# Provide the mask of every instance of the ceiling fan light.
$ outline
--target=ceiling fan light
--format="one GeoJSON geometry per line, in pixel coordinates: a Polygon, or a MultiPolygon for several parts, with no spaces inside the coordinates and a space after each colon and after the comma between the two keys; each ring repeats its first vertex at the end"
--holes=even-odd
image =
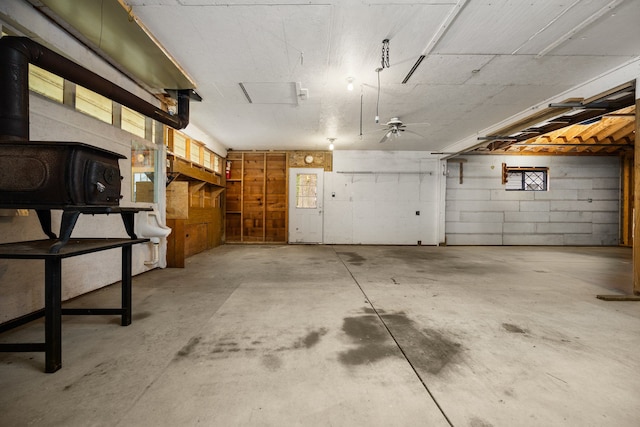
{"type": "Polygon", "coordinates": [[[334,145],[332,141],[329,145],[329,150],[332,151],[334,150],[334,145]]]}
{"type": "Polygon", "coordinates": [[[347,90],[349,91],[353,91],[354,87],[353,80],[354,82],[354,78],[352,77],[348,77],[347,80],[347,90]]]}

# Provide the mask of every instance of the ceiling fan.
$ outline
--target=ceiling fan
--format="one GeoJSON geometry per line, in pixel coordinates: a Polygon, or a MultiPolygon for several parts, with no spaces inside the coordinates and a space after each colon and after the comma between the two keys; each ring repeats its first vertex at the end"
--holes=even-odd
{"type": "Polygon", "coordinates": [[[412,131],[405,129],[408,125],[429,125],[429,123],[420,123],[404,124],[398,117],[392,117],[384,126],[386,126],[384,135],[378,143],[383,143],[392,138],[397,138],[401,136],[402,132],[407,132],[418,136],[422,138],[426,138],[424,136],[412,131]]]}

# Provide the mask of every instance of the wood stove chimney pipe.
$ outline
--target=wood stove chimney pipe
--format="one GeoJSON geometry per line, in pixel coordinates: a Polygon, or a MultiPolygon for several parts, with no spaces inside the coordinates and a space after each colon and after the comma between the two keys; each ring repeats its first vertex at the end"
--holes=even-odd
{"type": "Polygon", "coordinates": [[[29,103],[28,80],[28,63],[33,64],[102,95],[143,115],[151,118],[176,129],[184,129],[189,124],[189,101],[193,91],[190,89],[177,91],[178,103],[177,115],[173,115],[125,90],[96,74],[26,37],[5,36],[0,39],[0,106],[0,141],[29,141],[29,103]]]}

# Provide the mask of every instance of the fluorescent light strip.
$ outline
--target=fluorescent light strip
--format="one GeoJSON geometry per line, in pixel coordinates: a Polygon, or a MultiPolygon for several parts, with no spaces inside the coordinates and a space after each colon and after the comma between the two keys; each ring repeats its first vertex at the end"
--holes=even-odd
{"type": "Polygon", "coordinates": [[[406,84],[414,73],[418,67],[425,58],[426,57],[425,55],[421,55],[411,69],[402,82],[402,84],[406,84]]]}
{"type": "Polygon", "coordinates": [[[243,92],[246,98],[249,103],[253,103],[251,98],[248,93],[245,87],[241,81],[239,84],[239,85],[243,92]]]}

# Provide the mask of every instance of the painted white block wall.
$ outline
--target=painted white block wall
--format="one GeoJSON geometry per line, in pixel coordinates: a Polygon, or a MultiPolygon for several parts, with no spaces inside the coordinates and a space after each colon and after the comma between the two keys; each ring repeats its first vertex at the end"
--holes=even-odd
{"type": "Polygon", "coordinates": [[[619,219],[620,163],[618,157],[532,156],[467,156],[463,165],[463,183],[460,183],[460,162],[452,158],[447,164],[448,176],[446,182],[446,241],[448,245],[617,245],[619,241],[619,219]],[[510,166],[526,166],[549,167],[547,192],[506,191],[501,182],[502,162],[510,166]]]}
{"type": "MultiPolygon", "coordinates": [[[[84,142],[131,157],[131,141],[137,137],[61,105],[31,94],[30,99],[30,130],[31,140],[55,140],[84,142]]],[[[0,323],[42,308],[44,299],[44,263],[40,261],[0,260],[0,323]]],[[[63,300],[69,299],[119,281],[121,264],[120,249],[74,257],[63,261],[63,300]]],[[[120,215],[80,215],[71,237],[127,237],[120,215]]],[[[0,216],[0,243],[41,239],[45,238],[34,211],[30,211],[28,216],[0,216]]],[[[134,275],[149,270],[143,263],[151,258],[150,244],[141,244],[133,246],[132,271],[134,275]]],[[[123,177],[122,185],[123,205],[136,206],[131,201],[131,163],[127,160],[119,160],[120,172],[123,177]]],[[[58,233],[60,221],[60,211],[52,211],[52,225],[54,232],[58,233]]],[[[157,205],[146,203],[137,206],[152,207],[157,205]]],[[[163,247],[162,257],[166,257],[166,251],[163,247]]]]}
{"type": "Polygon", "coordinates": [[[324,230],[323,239],[325,244],[385,244],[416,245],[419,240],[422,245],[435,245],[439,243],[439,211],[441,187],[444,183],[439,160],[425,152],[379,151],[335,151],[333,157],[333,172],[326,172],[324,179],[324,230]]]}
{"type": "MultiPolygon", "coordinates": [[[[86,143],[131,157],[131,142],[140,138],[37,95],[30,94],[30,140],[74,141],[86,143]]],[[[25,2],[0,2],[0,24],[12,28],[29,28],[30,37],[62,52],[75,61],[152,103],[157,102],[154,98],[81,45],[74,39],[51,24],[30,5],[25,2]]],[[[0,323],[34,311],[43,307],[44,262],[28,260],[0,260],[0,323]]],[[[116,282],[120,280],[121,262],[120,250],[116,249],[63,260],[63,299],[69,299],[116,282]]],[[[127,237],[120,215],[81,215],[71,237],[127,237]]],[[[0,243],[41,239],[45,238],[35,214],[32,210],[27,217],[0,216],[0,243]]],[[[144,261],[152,258],[149,244],[133,246],[132,271],[134,275],[147,270],[144,261]]],[[[131,201],[131,163],[127,160],[120,160],[123,200],[120,205],[135,206],[131,201]]],[[[53,230],[59,230],[60,211],[53,211],[53,230]]],[[[164,211],[164,196],[161,194],[158,209],[164,211]]],[[[148,204],[136,204],[147,207],[156,205],[148,204]]],[[[161,257],[165,257],[166,250],[162,250],[161,257]]],[[[160,146],[161,151],[164,157],[164,147],[160,146]]]]}

